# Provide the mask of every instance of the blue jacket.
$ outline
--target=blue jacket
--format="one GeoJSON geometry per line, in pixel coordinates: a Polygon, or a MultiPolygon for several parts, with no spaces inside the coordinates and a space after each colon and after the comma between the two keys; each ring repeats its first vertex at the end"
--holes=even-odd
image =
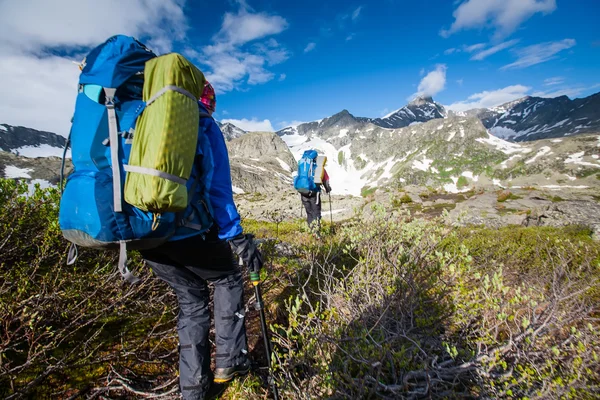
{"type": "MultiPolygon", "coordinates": [[[[191,202],[192,206],[187,209],[184,215],[184,219],[196,225],[202,225],[202,230],[193,229],[186,227],[179,227],[174,236],[169,240],[174,241],[205,233],[214,224],[218,229],[220,239],[229,240],[243,232],[240,223],[240,217],[233,200],[233,194],[230,167],[227,149],[223,135],[213,118],[201,118],[199,126],[199,132],[196,153],[196,161],[193,167],[191,177],[188,181],[188,191],[195,185],[194,195],[191,202]],[[202,212],[197,212],[194,208],[207,207],[213,217],[213,221],[202,221],[202,212]]],[[[200,102],[199,107],[201,112],[208,112],[200,102]]]]}

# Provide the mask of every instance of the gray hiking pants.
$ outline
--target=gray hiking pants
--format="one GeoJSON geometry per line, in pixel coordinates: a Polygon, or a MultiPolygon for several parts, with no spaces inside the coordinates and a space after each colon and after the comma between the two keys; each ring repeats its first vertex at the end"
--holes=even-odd
{"type": "Polygon", "coordinates": [[[310,195],[301,194],[301,200],[304,207],[306,211],[307,217],[307,222],[311,230],[317,232],[320,230],[321,210],[321,204],[320,193],[315,193],[310,195]]]}
{"type": "Polygon", "coordinates": [[[144,258],[159,278],[168,283],[177,295],[179,305],[178,328],[180,347],[180,387],[184,400],[202,400],[212,381],[212,374],[210,370],[210,352],[209,333],[211,320],[209,306],[209,291],[207,282],[214,283],[214,310],[215,322],[216,368],[226,368],[244,363],[247,358],[247,341],[244,321],[243,280],[237,265],[237,260],[226,241],[219,240],[213,235],[209,235],[205,240],[200,236],[167,243],[155,249],[142,252],[144,258]]]}

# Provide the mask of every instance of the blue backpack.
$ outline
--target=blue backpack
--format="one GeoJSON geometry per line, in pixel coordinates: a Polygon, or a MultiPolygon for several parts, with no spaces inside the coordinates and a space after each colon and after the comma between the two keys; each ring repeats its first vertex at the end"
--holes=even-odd
{"type": "MultiPolygon", "coordinates": [[[[90,52],[82,65],[74,116],[67,146],[71,145],[74,172],[67,178],[65,189],[60,202],[59,223],[64,237],[74,244],[86,247],[119,250],[119,270],[124,277],[132,283],[138,280],[127,268],[127,249],[141,250],[155,247],[167,241],[175,232],[181,217],[180,213],[168,212],[157,214],[137,208],[124,201],[122,196],[126,173],[124,166],[128,164],[136,122],[146,105],[142,99],[143,77],[145,62],[157,56],[133,37],[118,35],[110,38],[90,52]]],[[[76,257],[76,247],[71,246],[68,263],[72,264],[76,257]]]]}
{"type": "Polygon", "coordinates": [[[320,192],[320,185],[315,184],[315,173],[317,166],[317,162],[316,162],[318,154],[316,150],[306,150],[302,156],[298,163],[298,174],[294,180],[294,187],[299,193],[306,194],[320,192]]]}

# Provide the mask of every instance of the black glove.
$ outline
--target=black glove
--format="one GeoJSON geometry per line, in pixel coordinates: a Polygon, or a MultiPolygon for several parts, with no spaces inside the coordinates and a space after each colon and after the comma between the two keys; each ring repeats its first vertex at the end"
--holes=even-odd
{"type": "Polygon", "coordinates": [[[254,239],[254,235],[250,234],[240,234],[229,241],[233,251],[241,258],[251,272],[259,272],[263,265],[262,255],[257,247],[254,239]]]}
{"type": "Polygon", "coordinates": [[[328,181],[327,180],[324,184],[325,190],[328,195],[331,191],[332,190],[330,185],[328,181]]]}

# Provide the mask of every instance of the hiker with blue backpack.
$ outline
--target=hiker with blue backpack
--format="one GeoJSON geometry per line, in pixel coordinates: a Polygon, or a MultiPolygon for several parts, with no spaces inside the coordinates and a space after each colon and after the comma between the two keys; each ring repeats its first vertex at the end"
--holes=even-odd
{"type": "MultiPolygon", "coordinates": [[[[233,198],[229,160],[223,135],[212,117],[216,104],[215,92],[198,69],[181,55],[173,53],[158,57],[134,38],[117,35],[92,50],[81,65],[79,88],[69,141],[72,151],[74,171],[68,178],[60,204],[59,221],[63,236],[75,245],[94,248],[119,250],[118,268],[125,279],[133,283],[138,280],[127,267],[127,250],[138,250],[157,276],[171,286],[178,298],[179,378],[183,399],[205,399],[213,383],[223,383],[249,371],[242,275],[238,265],[239,257],[256,277],[264,262],[252,235],[244,234],[233,198]],[[216,360],[214,374],[210,368],[210,341],[209,281],[214,285],[214,301],[216,360]]],[[[76,247],[70,247],[68,264],[76,260],[76,247]]]]}
{"type": "Polygon", "coordinates": [[[321,205],[321,188],[323,187],[328,195],[331,191],[331,187],[329,181],[329,177],[325,169],[325,165],[327,160],[326,156],[320,156],[316,150],[306,150],[303,154],[298,163],[298,173],[294,180],[294,187],[300,194],[302,204],[306,212],[309,229],[318,237],[320,237],[321,205]]]}

